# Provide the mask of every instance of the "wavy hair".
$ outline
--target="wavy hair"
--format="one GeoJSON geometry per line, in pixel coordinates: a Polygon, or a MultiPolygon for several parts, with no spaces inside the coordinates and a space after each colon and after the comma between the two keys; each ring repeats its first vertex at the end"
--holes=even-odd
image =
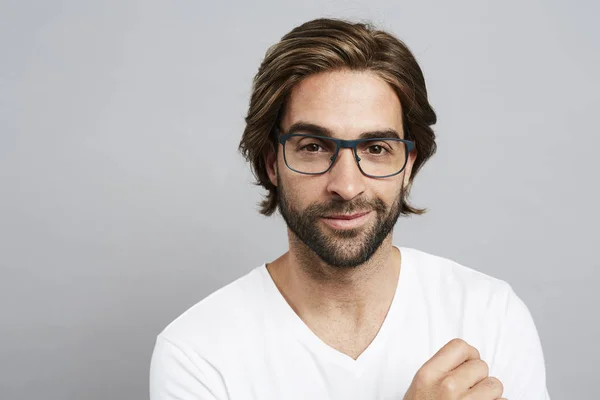
{"type": "MultiPolygon", "coordinates": [[[[390,33],[377,29],[369,22],[355,23],[341,19],[319,18],[302,24],[283,36],[279,42],[269,47],[254,79],[248,112],[245,118],[246,125],[238,149],[249,163],[256,180],[255,184],[263,187],[268,192],[260,204],[260,213],[267,216],[272,214],[278,207],[277,187],[271,183],[267,173],[265,157],[268,152],[277,151],[278,143],[272,129],[279,123],[289,95],[293,86],[309,75],[336,70],[370,71],[375,73],[394,89],[400,100],[407,139],[415,141],[417,154],[406,191],[410,191],[414,177],[425,163],[436,151],[435,135],[431,126],[436,123],[436,114],[428,101],[426,86],[422,72],[414,56],[405,44],[390,33]]],[[[400,205],[400,215],[423,214],[428,210],[412,207],[404,197],[400,205]]]]}

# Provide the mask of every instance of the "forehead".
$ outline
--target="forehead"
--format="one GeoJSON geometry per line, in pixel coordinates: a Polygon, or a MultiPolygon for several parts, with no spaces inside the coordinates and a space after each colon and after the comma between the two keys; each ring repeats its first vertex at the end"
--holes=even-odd
{"type": "Polygon", "coordinates": [[[392,87],[374,72],[368,71],[354,71],[342,70],[311,75],[294,86],[287,101],[286,110],[281,124],[284,129],[299,121],[311,123],[328,128],[341,138],[346,138],[354,137],[362,132],[378,129],[394,129],[398,131],[402,130],[402,109],[399,99],[392,87]]]}

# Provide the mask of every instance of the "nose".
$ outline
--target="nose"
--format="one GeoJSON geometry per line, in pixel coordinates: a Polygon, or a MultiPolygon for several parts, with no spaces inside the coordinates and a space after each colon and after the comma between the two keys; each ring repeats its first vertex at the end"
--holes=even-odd
{"type": "Polygon", "coordinates": [[[364,192],[365,188],[365,177],[360,170],[356,162],[353,149],[349,148],[341,148],[334,163],[328,173],[328,181],[327,188],[328,192],[340,197],[344,200],[350,200],[364,192]]]}

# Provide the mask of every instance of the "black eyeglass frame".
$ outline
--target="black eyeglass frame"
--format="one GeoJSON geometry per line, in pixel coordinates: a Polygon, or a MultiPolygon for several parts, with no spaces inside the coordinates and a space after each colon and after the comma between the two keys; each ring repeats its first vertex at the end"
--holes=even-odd
{"type": "Polygon", "coordinates": [[[397,138],[368,138],[352,140],[347,140],[310,134],[288,133],[281,132],[278,127],[274,127],[274,132],[277,137],[278,141],[283,147],[284,162],[289,169],[300,174],[311,175],[320,175],[329,171],[334,165],[339,153],[340,148],[349,148],[353,149],[354,157],[360,171],[365,176],[378,179],[391,177],[399,174],[405,169],[408,159],[408,155],[415,147],[415,142],[409,140],[397,138]],[[285,149],[286,141],[293,137],[305,137],[331,141],[336,144],[336,148],[335,152],[331,158],[331,164],[325,171],[313,173],[299,171],[293,168],[288,164],[285,149]],[[395,173],[382,176],[372,175],[365,173],[360,164],[361,160],[357,153],[357,146],[361,143],[373,141],[377,141],[378,140],[389,140],[403,142],[406,147],[405,161],[401,169],[395,173]]]}

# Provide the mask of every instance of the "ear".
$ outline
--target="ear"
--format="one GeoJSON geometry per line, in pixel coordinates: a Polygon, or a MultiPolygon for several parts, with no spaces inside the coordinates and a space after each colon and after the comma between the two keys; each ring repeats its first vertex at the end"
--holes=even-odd
{"type": "Polygon", "coordinates": [[[266,151],[264,155],[263,155],[267,172],[269,179],[274,186],[277,187],[277,173],[278,175],[277,166],[277,153],[272,147],[266,151]]]}
{"type": "Polygon", "coordinates": [[[412,171],[412,168],[417,157],[417,152],[415,148],[414,150],[409,153],[406,166],[405,165],[403,186],[406,187],[409,185],[411,175],[412,171]]]}

